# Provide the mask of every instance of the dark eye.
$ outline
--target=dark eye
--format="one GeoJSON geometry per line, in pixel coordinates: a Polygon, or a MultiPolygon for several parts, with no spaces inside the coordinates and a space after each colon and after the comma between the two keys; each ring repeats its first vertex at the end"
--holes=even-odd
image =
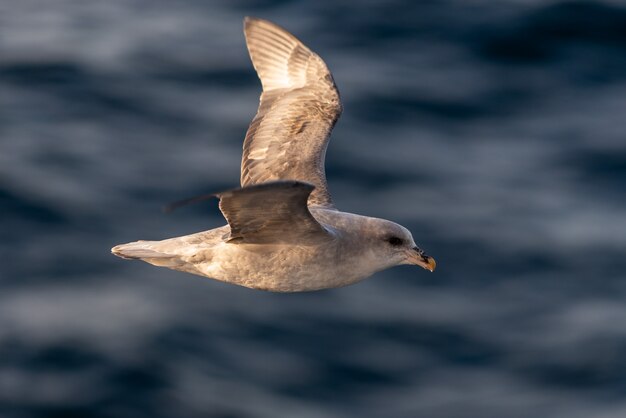
{"type": "Polygon", "coordinates": [[[404,242],[401,238],[393,236],[389,238],[388,237],[387,241],[390,245],[395,246],[401,246],[405,243],[404,242]]]}

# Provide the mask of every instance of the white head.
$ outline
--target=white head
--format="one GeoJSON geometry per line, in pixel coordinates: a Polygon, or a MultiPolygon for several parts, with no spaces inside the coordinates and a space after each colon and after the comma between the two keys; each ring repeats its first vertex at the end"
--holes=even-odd
{"type": "Polygon", "coordinates": [[[428,256],[416,245],[410,232],[402,226],[387,220],[375,218],[368,218],[367,222],[363,226],[361,232],[366,238],[367,242],[366,251],[362,255],[363,261],[377,271],[398,265],[407,264],[418,265],[432,272],[435,268],[436,264],[434,259],[428,256]]]}

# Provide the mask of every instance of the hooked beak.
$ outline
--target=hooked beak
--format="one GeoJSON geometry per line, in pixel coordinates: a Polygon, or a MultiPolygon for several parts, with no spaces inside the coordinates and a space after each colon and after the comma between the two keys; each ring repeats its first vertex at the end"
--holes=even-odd
{"type": "Polygon", "coordinates": [[[407,263],[421,266],[423,268],[428,270],[432,272],[435,270],[436,264],[435,260],[431,257],[425,254],[422,250],[417,247],[415,247],[407,251],[407,263]]]}

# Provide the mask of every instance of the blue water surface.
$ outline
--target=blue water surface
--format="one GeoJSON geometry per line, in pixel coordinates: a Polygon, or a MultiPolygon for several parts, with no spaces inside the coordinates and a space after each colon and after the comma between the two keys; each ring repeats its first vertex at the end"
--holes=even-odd
{"type": "Polygon", "coordinates": [[[615,1],[508,0],[351,2],[146,0],[116,1],[27,0],[0,2],[0,418],[343,417],[618,418],[626,414],[626,3],[615,1]],[[163,215],[160,206],[176,199],[238,186],[242,139],[258,104],[260,85],[246,54],[241,21],[246,14],[270,19],[288,28],[325,59],[341,91],[345,109],[329,147],[326,164],[331,192],[339,209],[395,220],[411,229],[418,244],[439,262],[435,274],[409,266],[397,267],[351,287],[305,294],[273,294],[246,289],[111,256],[112,245],[139,239],[161,239],[220,226],[224,221],[214,201],[163,215]]]}

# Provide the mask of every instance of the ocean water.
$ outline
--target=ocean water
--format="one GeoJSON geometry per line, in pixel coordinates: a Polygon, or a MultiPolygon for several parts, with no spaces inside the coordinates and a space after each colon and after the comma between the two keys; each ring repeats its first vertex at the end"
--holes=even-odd
{"type": "Polygon", "coordinates": [[[0,2],[0,418],[339,417],[487,417],[618,418],[626,414],[626,3],[617,1],[510,0],[337,2],[261,1],[6,1],[0,2]],[[241,19],[248,14],[270,19],[289,29],[327,61],[342,94],[344,113],[335,129],[326,160],[330,188],[339,209],[395,220],[411,229],[419,245],[438,260],[436,273],[406,266],[389,270],[351,287],[305,294],[273,294],[246,289],[111,256],[112,245],[139,239],[161,239],[220,226],[224,222],[214,201],[163,214],[160,206],[176,199],[237,186],[242,138],[257,106],[260,86],[245,51],[241,19]]]}

